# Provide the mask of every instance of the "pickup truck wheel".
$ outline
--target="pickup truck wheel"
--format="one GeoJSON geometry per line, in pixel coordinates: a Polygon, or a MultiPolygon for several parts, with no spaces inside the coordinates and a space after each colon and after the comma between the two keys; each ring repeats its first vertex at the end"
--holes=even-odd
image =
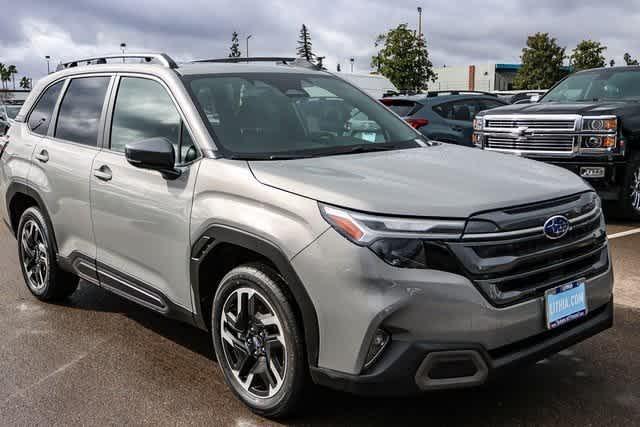
{"type": "Polygon", "coordinates": [[[263,264],[249,264],[234,269],[223,278],[214,298],[212,312],[212,334],[217,359],[226,381],[238,398],[257,414],[269,417],[282,417],[290,414],[296,407],[307,380],[307,372],[302,334],[297,321],[282,278],[271,268],[263,264]]]}
{"type": "Polygon", "coordinates": [[[625,179],[623,196],[621,202],[621,210],[626,219],[640,220],[640,153],[636,153],[628,167],[625,179]]]}
{"type": "Polygon", "coordinates": [[[77,288],[79,281],[78,277],[70,273],[61,270],[57,264],[54,248],[52,234],[43,215],[38,208],[33,207],[26,209],[21,217],[17,232],[20,264],[25,282],[32,295],[43,301],[52,301],[64,299],[72,294],[77,288]]]}

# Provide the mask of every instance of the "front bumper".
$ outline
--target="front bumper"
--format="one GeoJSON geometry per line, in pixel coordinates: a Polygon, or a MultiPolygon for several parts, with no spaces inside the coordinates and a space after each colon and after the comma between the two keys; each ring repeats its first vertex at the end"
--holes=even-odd
{"type": "Polygon", "coordinates": [[[580,158],[575,158],[570,160],[529,157],[534,160],[540,160],[566,169],[580,175],[581,168],[590,168],[595,167],[604,168],[605,174],[604,178],[584,178],[598,193],[603,200],[610,200],[614,201],[620,199],[624,181],[626,164],[623,160],[616,160],[604,158],[592,158],[588,157],[580,158]]]}
{"type": "MultiPolygon", "coordinates": [[[[414,371],[432,346],[447,342],[447,348],[463,349],[469,347],[491,353],[547,332],[545,324],[544,301],[542,296],[504,307],[496,307],[489,302],[469,279],[456,274],[433,270],[402,269],[389,266],[370,250],[356,246],[330,228],[321,236],[292,260],[292,264],[306,288],[317,312],[319,331],[319,350],[316,374],[318,381],[322,382],[322,376],[353,378],[368,378],[400,358],[400,366],[408,365],[414,371]],[[392,334],[391,344],[369,373],[363,369],[368,349],[377,328],[382,328],[392,334]],[[419,349],[416,353],[407,350],[415,346],[419,349]],[[410,355],[415,359],[403,360],[410,355]]],[[[605,272],[587,279],[587,304],[592,314],[611,302],[613,287],[613,273],[610,264],[605,272]]]]}
{"type": "Polygon", "coordinates": [[[358,394],[377,395],[413,394],[423,391],[474,386],[482,384],[515,368],[524,364],[536,362],[608,329],[613,325],[613,299],[607,304],[592,312],[587,318],[554,331],[547,331],[503,347],[489,351],[484,346],[471,343],[431,343],[426,341],[412,342],[395,342],[384,362],[377,365],[373,372],[362,375],[350,375],[322,368],[312,368],[311,375],[316,383],[336,389],[358,394]],[[427,365],[433,368],[434,364],[428,362],[441,354],[449,360],[470,360],[476,358],[477,372],[467,371],[465,364],[459,364],[460,370],[456,370],[455,364],[450,364],[446,372],[449,378],[430,379],[427,365]]]}

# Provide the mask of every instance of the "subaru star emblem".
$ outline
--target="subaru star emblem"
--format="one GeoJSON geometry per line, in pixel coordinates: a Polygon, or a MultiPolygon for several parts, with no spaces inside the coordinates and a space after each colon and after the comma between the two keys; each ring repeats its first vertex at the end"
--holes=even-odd
{"type": "Polygon", "coordinates": [[[543,227],[544,234],[550,239],[559,239],[565,236],[569,232],[570,228],[570,222],[566,217],[562,216],[555,216],[548,219],[545,223],[543,227]]]}

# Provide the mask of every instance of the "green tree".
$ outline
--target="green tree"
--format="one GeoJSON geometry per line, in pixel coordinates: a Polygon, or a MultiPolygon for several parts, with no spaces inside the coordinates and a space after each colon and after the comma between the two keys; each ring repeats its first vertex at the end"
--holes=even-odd
{"type": "Polygon", "coordinates": [[[31,89],[31,79],[25,76],[21,78],[19,84],[20,88],[28,90],[29,89],[31,89]]]}
{"type": "Polygon", "coordinates": [[[599,42],[590,40],[582,40],[573,51],[571,57],[571,64],[576,71],[603,67],[607,64],[603,52],[608,49],[599,42]]]}
{"type": "Polygon", "coordinates": [[[14,90],[16,89],[15,82],[15,74],[19,73],[15,65],[9,65],[7,68],[7,72],[9,77],[12,81],[14,90]]]}
{"type": "Polygon", "coordinates": [[[7,67],[2,63],[0,63],[0,80],[2,88],[5,89],[6,84],[6,80],[5,78],[7,75],[7,67]]]}
{"type": "Polygon", "coordinates": [[[550,37],[548,33],[537,33],[527,38],[527,47],[523,48],[521,57],[522,65],[517,74],[514,80],[514,86],[518,89],[548,89],[567,73],[563,70],[563,62],[565,58],[565,48],[559,46],[556,39],[550,37]]]}
{"type": "Polygon", "coordinates": [[[236,58],[241,56],[241,52],[239,46],[238,34],[235,30],[232,34],[230,52],[228,56],[231,58],[236,58]]]}
{"type": "Polygon", "coordinates": [[[302,24],[298,41],[297,53],[298,57],[305,59],[310,62],[313,62],[315,55],[312,50],[312,46],[311,37],[308,29],[305,24],[302,24]]]}
{"type": "Polygon", "coordinates": [[[375,47],[380,49],[376,56],[372,57],[371,66],[391,81],[399,89],[405,91],[418,91],[427,90],[429,82],[433,82],[437,79],[437,75],[433,70],[433,65],[429,58],[426,42],[422,35],[417,35],[415,31],[410,30],[406,24],[401,24],[386,33],[379,35],[375,42],[375,47]]]}
{"type": "Polygon", "coordinates": [[[639,63],[637,59],[632,58],[630,54],[629,53],[625,53],[624,56],[624,60],[627,66],[635,66],[639,65],[639,63]]]}

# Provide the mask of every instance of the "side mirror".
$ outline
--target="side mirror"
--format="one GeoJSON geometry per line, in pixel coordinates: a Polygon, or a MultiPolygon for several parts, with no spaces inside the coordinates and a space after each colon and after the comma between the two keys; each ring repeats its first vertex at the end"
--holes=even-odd
{"type": "Polygon", "coordinates": [[[135,167],[158,171],[167,179],[176,179],[181,175],[181,171],[175,168],[175,152],[173,144],[167,139],[163,137],[156,137],[127,144],[125,148],[125,155],[128,162],[135,167]]]}
{"type": "Polygon", "coordinates": [[[540,101],[541,97],[539,94],[534,94],[536,95],[531,96],[530,101],[532,103],[538,103],[540,101]]]}

